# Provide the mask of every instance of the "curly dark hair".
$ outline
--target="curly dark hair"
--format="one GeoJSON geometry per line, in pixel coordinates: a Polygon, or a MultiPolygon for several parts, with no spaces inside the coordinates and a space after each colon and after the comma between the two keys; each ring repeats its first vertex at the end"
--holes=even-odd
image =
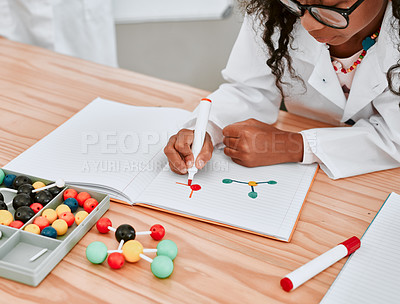
{"type": "MultiPolygon", "coordinates": [[[[289,54],[289,49],[293,40],[292,31],[296,22],[298,17],[287,11],[281,3],[277,0],[242,0],[239,1],[249,15],[256,15],[262,22],[264,26],[262,38],[268,48],[269,54],[269,59],[265,62],[271,69],[273,74],[276,78],[276,84],[283,96],[282,84],[285,84],[282,79],[286,65],[292,78],[303,80],[297,75],[292,65],[292,60],[289,54]],[[272,39],[272,35],[276,32],[280,34],[277,43],[272,39]]],[[[386,75],[390,91],[399,96],[400,96],[400,59],[396,64],[390,67],[386,75]]],[[[392,0],[393,15],[395,19],[392,27],[397,28],[400,38],[400,0],[392,0]]],[[[398,47],[400,53],[400,44],[398,47]]]]}

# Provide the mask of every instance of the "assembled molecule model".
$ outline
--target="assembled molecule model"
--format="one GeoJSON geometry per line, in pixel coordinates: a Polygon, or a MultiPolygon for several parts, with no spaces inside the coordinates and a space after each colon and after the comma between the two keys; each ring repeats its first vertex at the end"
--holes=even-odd
{"type": "Polygon", "coordinates": [[[137,262],[141,259],[145,260],[150,263],[150,267],[153,274],[158,278],[168,278],[172,273],[174,268],[173,261],[176,258],[178,251],[176,244],[170,240],[161,240],[165,234],[165,230],[163,226],[158,224],[154,225],[147,231],[137,232],[131,225],[125,224],[121,225],[116,228],[113,227],[110,219],[103,217],[97,221],[96,225],[98,232],[105,234],[113,230],[116,239],[119,243],[118,249],[114,250],[108,250],[107,246],[102,242],[96,241],[91,243],[86,249],[86,256],[89,261],[94,264],[101,264],[107,259],[109,266],[113,269],[119,269],[124,265],[125,261],[132,263],[137,262]],[[155,240],[159,241],[157,248],[145,249],[140,242],[134,239],[140,235],[149,235],[155,240]],[[157,255],[153,260],[143,253],[156,253],[157,255]]]}

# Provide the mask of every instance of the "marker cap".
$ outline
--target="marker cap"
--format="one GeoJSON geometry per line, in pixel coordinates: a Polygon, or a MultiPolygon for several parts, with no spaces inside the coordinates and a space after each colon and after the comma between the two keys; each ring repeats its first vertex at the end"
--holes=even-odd
{"type": "Polygon", "coordinates": [[[355,236],[354,236],[341,243],[339,243],[343,245],[346,247],[348,251],[348,255],[349,255],[354,252],[361,247],[361,243],[360,239],[355,236]]]}
{"type": "Polygon", "coordinates": [[[283,290],[288,292],[293,289],[293,284],[291,280],[289,278],[285,277],[286,278],[281,279],[280,284],[283,290]]]}

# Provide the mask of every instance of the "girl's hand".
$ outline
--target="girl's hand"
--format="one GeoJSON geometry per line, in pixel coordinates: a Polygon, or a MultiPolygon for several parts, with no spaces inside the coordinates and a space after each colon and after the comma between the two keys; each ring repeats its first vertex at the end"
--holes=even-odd
{"type": "Polygon", "coordinates": [[[225,147],[224,152],[227,156],[231,157],[234,162],[247,167],[252,167],[290,162],[301,162],[303,158],[303,142],[302,135],[298,133],[284,131],[267,124],[254,119],[248,119],[248,120],[232,124],[223,129],[224,141],[225,147]]]}
{"type": "MultiPolygon", "coordinates": [[[[169,162],[169,165],[172,171],[179,174],[186,174],[188,169],[192,167],[194,161],[194,157],[191,150],[191,146],[193,142],[194,134],[194,130],[182,129],[175,135],[171,136],[164,150],[169,162]]],[[[198,169],[202,169],[205,165],[211,158],[213,150],[213,147],[210,135],[206,133],[204,144],[202,149],[196,160],[195,164],[198,169]]]]}

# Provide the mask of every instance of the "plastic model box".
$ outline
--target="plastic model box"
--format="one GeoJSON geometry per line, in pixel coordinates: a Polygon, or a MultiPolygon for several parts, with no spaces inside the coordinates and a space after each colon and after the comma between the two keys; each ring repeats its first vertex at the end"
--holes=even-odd
{"type": "MultiPolygon", "coordinates": [[[[2,236],[0,239],[0,276],[9,279],[33,286],[37,286],[76,244],[91,228],[104,213],[109,209],[110,203],[110,199],[108,195],[92,191],[77,187],[71,187],[67,186],[35,215],[19,229],[6,226],[0,224],[0,229],[2,236]],[[99,202],[98,206],[84,219],[80,225],[73,224],[68,230],[66,234],[57,237],[56,239],[28,232],[23,230],[25,226],[32,223],[36,217],[40,216],[44,210],[49,208],[54,209],[59,205],[63,203],[63,193],[67,188],[72,188],[80,192],[84,191],[88,193],[99,202]],[[44,249],[48,250],[33,261],[29,261],[33,257],[44,249]]],[[[29,177],[33,182],[38,181],[42,181],[47,185],[55,182],[25,174],[2,169],[5,174],[24,175],[29,177]]],[[[13,209],[12,204],[8,204],[16,194],[8,192],[2,192],[10,212],[14,215],[15,210],[13,209]]],[[[84,209],[80,206],[75,213],[84,209]]],[[[0,189],[5,187],[3,184],[0,189]]]]}

